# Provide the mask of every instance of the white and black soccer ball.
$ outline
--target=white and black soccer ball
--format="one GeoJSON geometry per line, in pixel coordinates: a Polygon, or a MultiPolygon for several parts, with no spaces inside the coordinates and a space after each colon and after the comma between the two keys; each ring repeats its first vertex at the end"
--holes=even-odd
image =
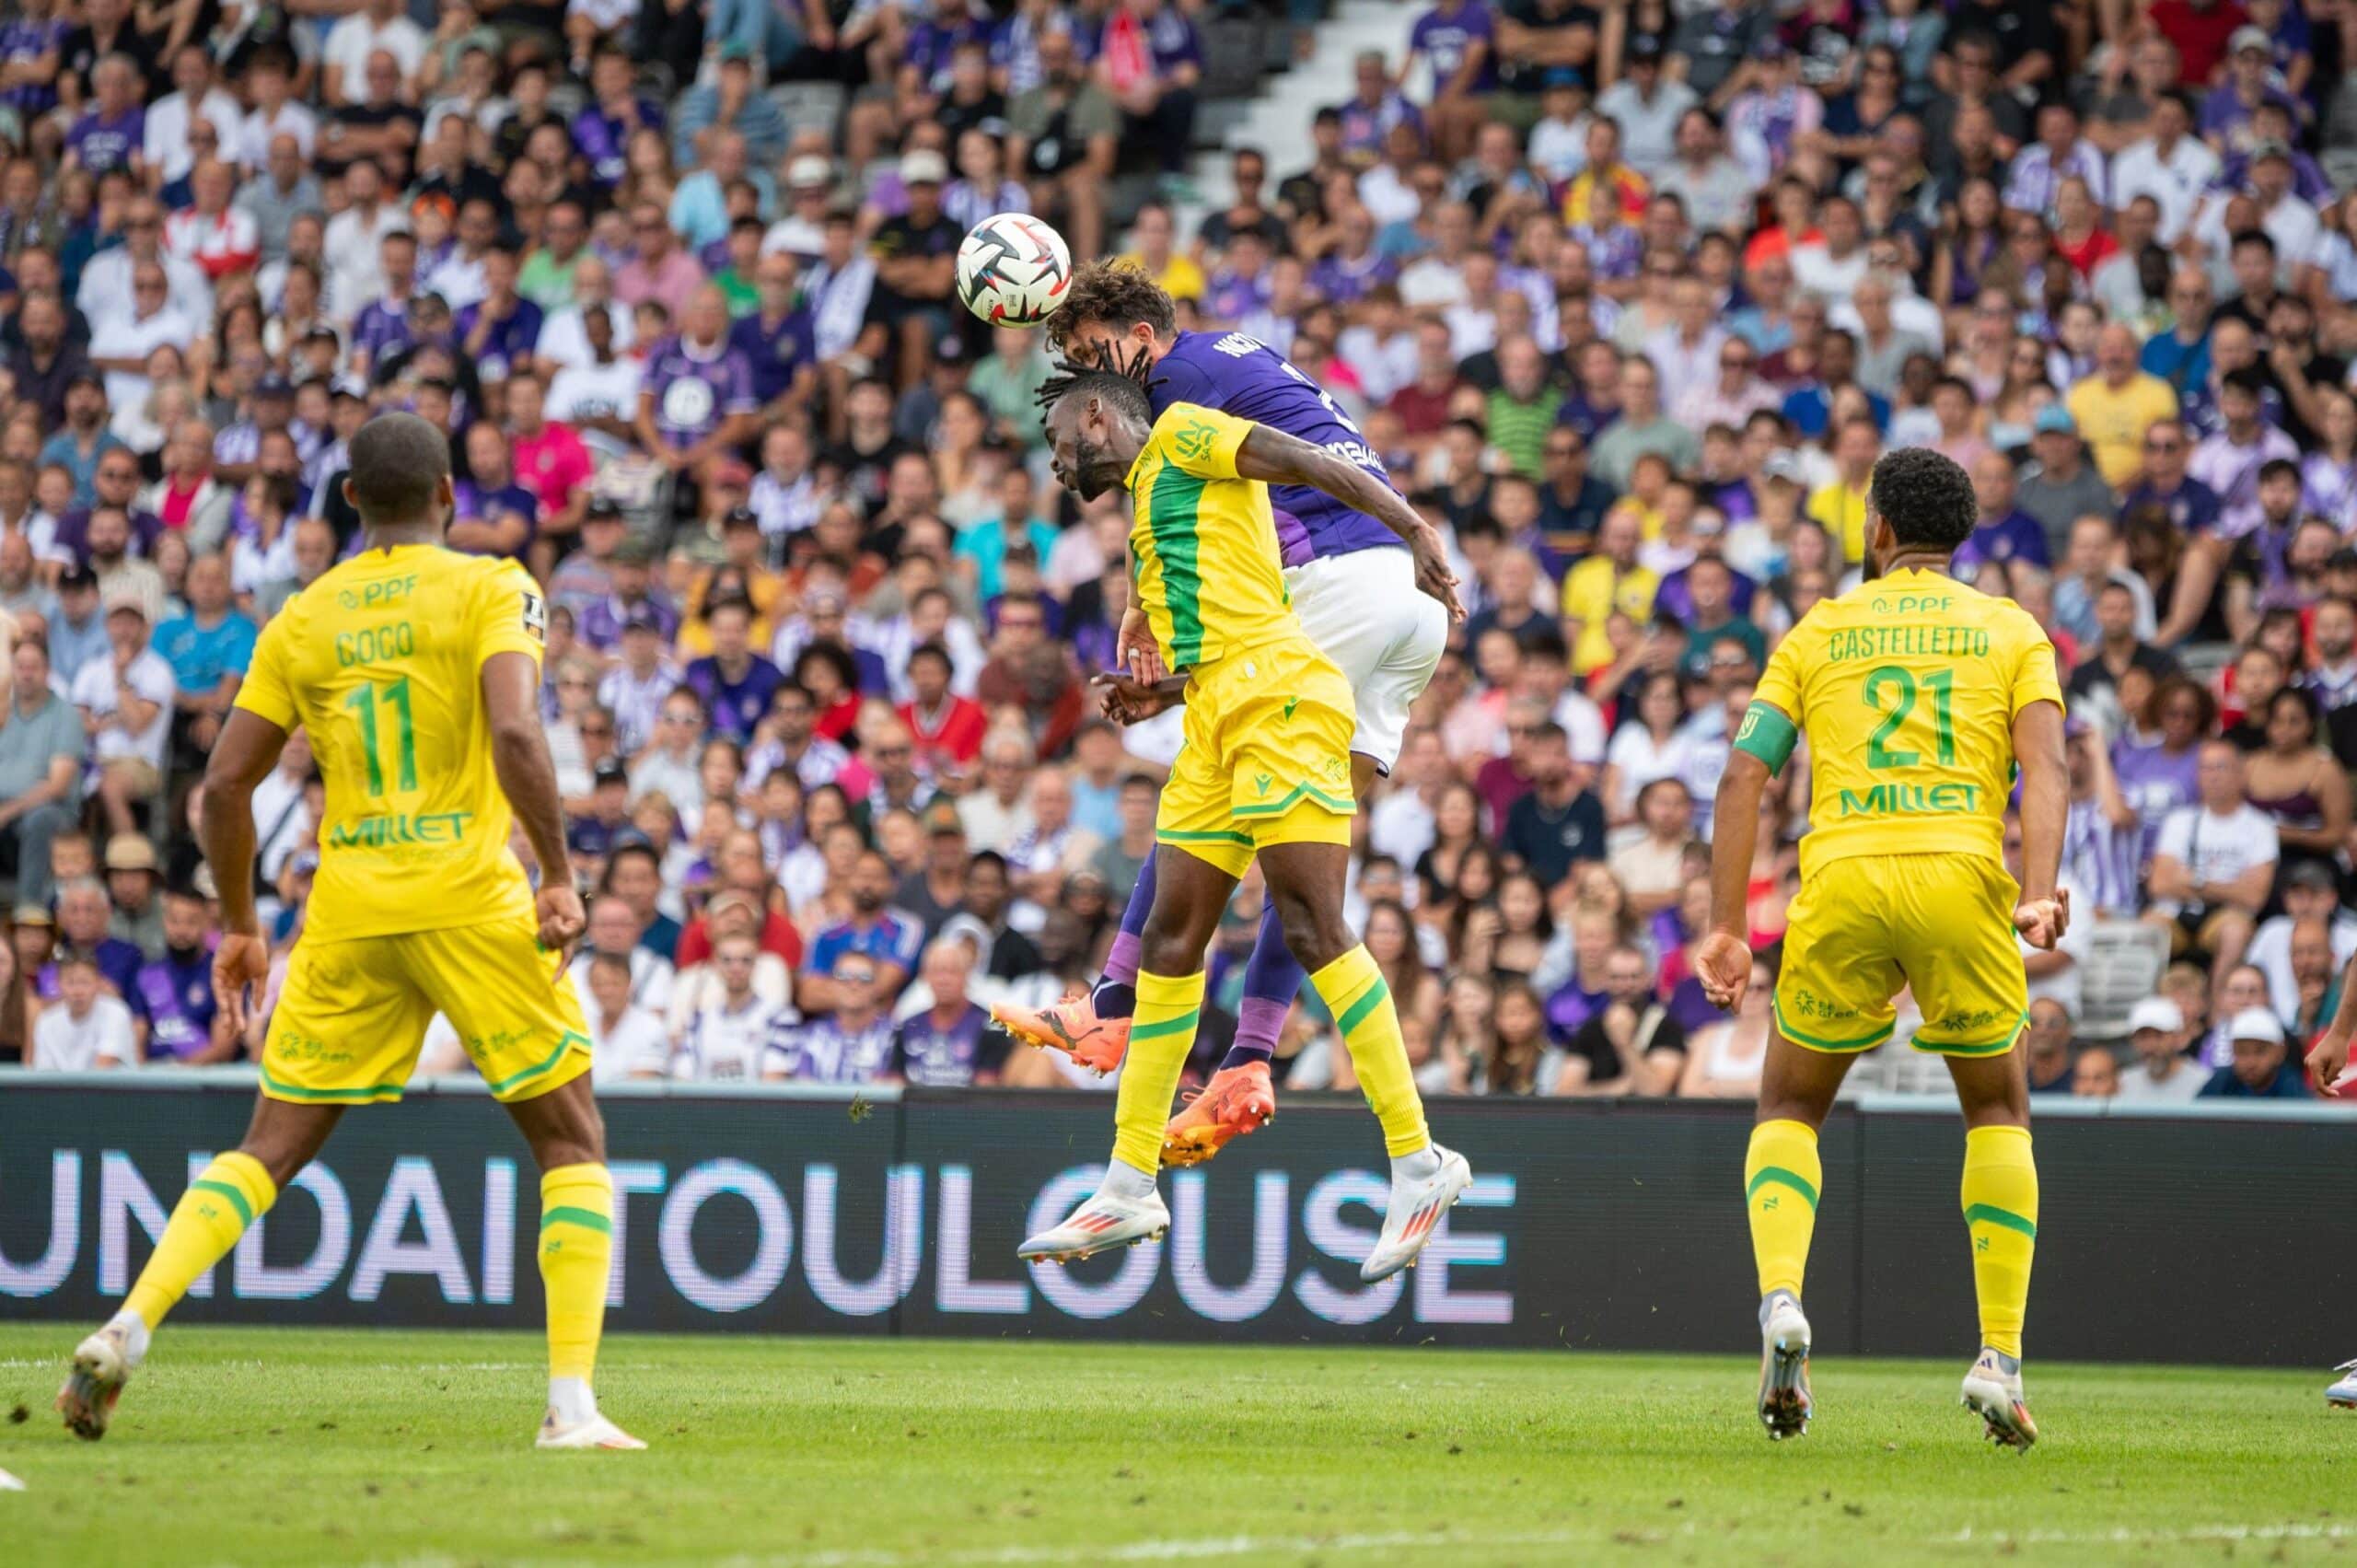
{"type": "Polygon", "coordinates": [[[1039,218],[1022,213],[1002,213],[983,219],[966,235],[957,256],[956,279],[959,300],[978,318],[993,326],[1028,328],[1039,324],[1060,306],[1071,280],[1072,262],[1067,244],[1052,226],[1039,218]]]}

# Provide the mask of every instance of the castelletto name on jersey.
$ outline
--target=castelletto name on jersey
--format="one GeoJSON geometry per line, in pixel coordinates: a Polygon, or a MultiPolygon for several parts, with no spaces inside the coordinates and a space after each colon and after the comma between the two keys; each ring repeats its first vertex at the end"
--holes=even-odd
{"type": "Polygon", "coordinates": [[[1945,781],[1935,784],[1882,784],[1862,793],[1846,788],[1839,790],[1839,814],[1842,817],[1906,814],[1968,814],[1977,811],[1981,785],[1945,781]]]}
{"type": "Polygon", "coordinates": [[[332,826],[328,843],[335,848],[377,848],[401,844],[456,843],[463,839],[466,825],[474,813],[460,811],[377,815],[332,826]]]}
{"type": "Polygon", "coordinates": [[[1919,656],[1953,658],[1987,656],[1991,643],[1987,631],[1969,626],[1904,624],[1837,629],[1829,633],[1827,639],[1828,658],[1833,662],[1874,657],[1919,656]]]}

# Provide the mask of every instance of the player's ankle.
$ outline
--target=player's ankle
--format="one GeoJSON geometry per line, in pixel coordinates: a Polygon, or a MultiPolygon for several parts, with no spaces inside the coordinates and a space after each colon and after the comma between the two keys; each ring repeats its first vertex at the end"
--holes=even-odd
{"type": "Polygon", "coordinates": [[[144,1318],[135,1310],[125,1307],[118,1311],[107,1321],[106,1328],[121,1328],[123,1331],[125,1359],[128,1365],[135,1368],[144,1359],[152,1337],[152,1330],[144,1318]]]}
{"type": "Polygon", "coordinates": [[[1100,1190],[1109,1195],[1125,1199],[1142,1199],[1155,1192],[1156,1182],[1154,1175],[1117,1158],[1110,1161],[1100,1190]]]}
{"type": "Polygon", "coordinates": [[[1428,1142],[1422,1149],[1391,1157],[1391,1171],[1395,1178],[1414,1180],[1425,1179],[1437,1172],[1440,1165],[1438,1152],[1428,1142]]]}
{"type": "Polygon", "coordinates": [[[598,1413],[597,1400],[588,1380],[577,1377],[551,1376],[549,1388],[549,1408],[562,1426],[573,1426],[595,1418],[598,1413]]]}

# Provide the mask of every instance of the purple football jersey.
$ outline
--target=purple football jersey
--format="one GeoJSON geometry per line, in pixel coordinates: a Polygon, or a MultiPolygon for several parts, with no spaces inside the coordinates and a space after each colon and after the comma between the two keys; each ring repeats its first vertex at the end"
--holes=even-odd
{"type": "MultiPolygon", "coordinates": [[[[1181,331],[1171,352],[1156,364],[1151,397],[1156,415],[1173,402],[1192,402],[1269,426],[1336,454],[1389,482],[1384,464],[1352,419],[1313,380],[1270,348],[1245,334],[1181,331]]],[[[1283,566],[1295,567],[1315,559],[1380,547],[1405,548],[1399,537],[1378,520],[1311,487],[1271,485],[1271,500],[1283,566]]]]}

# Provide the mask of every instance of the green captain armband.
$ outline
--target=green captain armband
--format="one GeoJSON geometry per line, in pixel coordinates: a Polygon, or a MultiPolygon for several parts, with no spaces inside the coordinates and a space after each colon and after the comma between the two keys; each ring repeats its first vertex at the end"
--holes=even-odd
{"type": "Polygon", "coordinates": [[[1756,700],[1748,707],[1734,742],[1734,749],[1751,754],[1766,765],[1771,776],[1781,773],[1797,741],[1799,733],[1791,720],[1774,707],[1756,700]]]}

